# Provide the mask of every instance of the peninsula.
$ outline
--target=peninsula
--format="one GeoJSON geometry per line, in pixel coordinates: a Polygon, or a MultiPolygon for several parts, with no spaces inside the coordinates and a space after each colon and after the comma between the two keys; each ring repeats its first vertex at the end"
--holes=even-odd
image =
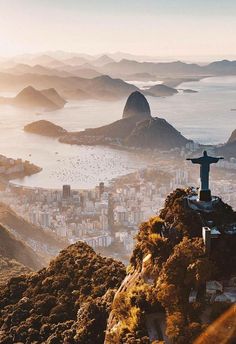
{"type": "Polygon", "coordinates": [[[86,145],[106,145],[117,146],[125,148],[131,147],[149,149],[147,148],[166,150],[184,147],[190,141],[187,139],[178,131],[165,120],[158,117],[152,117],[150,108],[147,100],[143,94],[138,91],[134,91],[128,98],[124,110],[122,118],[108,125],[79,132],[71,132],[59,138],[60,142],[71,144],[86,145]]]}

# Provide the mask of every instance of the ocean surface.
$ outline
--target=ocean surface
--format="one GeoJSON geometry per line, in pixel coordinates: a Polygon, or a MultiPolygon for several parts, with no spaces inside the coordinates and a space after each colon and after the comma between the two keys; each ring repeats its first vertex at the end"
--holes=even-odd
{"type": "MultiPolygon", "coordinates": [[[[71,146],[57,142],[57,140],[23,132],[24,125],[37,120],[44,119],[51,121],[71,131],[77,131],[85,128],[101,126],[121,118],[126,99],[114,102],[106,102],[93,100],[85,101],[70,101],[64,109],[53,112],[39,114],[33,111],[19,109],[9,106],[0,106],[0,153],[9,157],[26,159],[42,167],[43,171],[35,175],[14,181],[18,184],[49,188],[61,188],[63,184],[70,184],[74,188],[92,188],[101,181],[108,183],[112,178],[132,172],[149,164],[148,159],[138,157],[136,153],[115,150],[105,147],[71,146]]],[[[165,98],[158,98],[148,97],[151,109],[152,115],[164,118],[180,131],[186,137],[202,143],[216,144],[225,142],[236,127],[236,112],[230,110],[236,108],[236,77],[227,77],[207,78],[197,82],[184,83],[178,86],[179,94],[165,98]],[[181,89],[193,89],[199,93],[183,93],[181,89]]],[[[135,82],[139,87],[144,88],[150,83],[135,82]]]]}

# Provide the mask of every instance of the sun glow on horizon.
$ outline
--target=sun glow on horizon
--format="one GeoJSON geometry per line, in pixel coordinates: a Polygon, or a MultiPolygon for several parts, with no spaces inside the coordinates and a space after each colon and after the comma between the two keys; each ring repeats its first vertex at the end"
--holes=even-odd
{"type": "Polygon", "coordinates": [[[13,0],[7,4],[0,0],[0,56],[4,56],[53,50],[63,50],[96,54],[107,52],[123,51],[135,54],[142,54],[159,56],[222,55],[236,55],[235,41],[236,23],[235,18],[236,8],[230,0],[226,1],[223,7],[219,8],[219,2],[208,1],[209,7],[206,2],[205,10],[199,7],[197,11],[190,13],[192,0],[188,3],[184,0],[177,0],[174,5],[168,7],[169,0],[165,4],[162,0],[155,3],[151,0],[147,2],[141,0],[136,3],[132,0],[127,4],[122,0],[119,7],[115,1],[101,0],[100,5],[92,0],[89,5],[82,1],[48,1],[44,0],[39,2],[26,0],[19,1],[13,0]],[[213,14],[209,14],[210,4],[212,8],[213,14]]]}

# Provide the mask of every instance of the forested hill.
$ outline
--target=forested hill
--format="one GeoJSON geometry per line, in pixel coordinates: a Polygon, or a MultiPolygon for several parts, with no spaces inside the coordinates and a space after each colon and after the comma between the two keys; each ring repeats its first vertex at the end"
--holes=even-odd
{"type": "Polygon", "coordinates": [[[0,343],[4,344],[23,343],[27,344],[36,343],[46,343],[50,344],[57,343],[103,344],[104,340],[106,325],[111,303],[114,296],[114,289],[118,288],[125,275],[125,269],[122,263],[97,255],[92,248],[81,242],[79,242],[62,251],[56,259],[52,260],[49,266],[36,273],[25,275],[11,279],[6,286],[1,289],[0,294],[0,343]]]}
{"type": "Polygon", "coordinates": [[[152,218],[141,225],[137,238],[137,242],[131,257],[127,275],[115,297],[109,319],[105,344],[122,343],[141,343],[146,344],[151,343],[150,338],[162,338],[165,342],[178,344],[193,343],[195,338],[201,334],[208,322],[212,321],[224,311],[231,304],[214,304],[209,307],[209,316],[205,322],[202,321],[202,315],[207,306],[204,291],[205,281],[228,279],[236,275],[236,236],[223,234],[223,229],[232,222],[236,223],[236,214],[230,206],[219,200],[213,211],[200,214],[186,206],[186,197],[192,194],[192,189],[186,190],[178,189],[167,197],[164,207],[158,216],[152,218]],[[216,242],[209,257],[205,253],[205,248],[202,238],[202,226],[207,221],[211,221],[222,233],[220,237],[216,242]],[[193,289],[200,292],[196,303],[190,303],[189,298],[193,289]]]}

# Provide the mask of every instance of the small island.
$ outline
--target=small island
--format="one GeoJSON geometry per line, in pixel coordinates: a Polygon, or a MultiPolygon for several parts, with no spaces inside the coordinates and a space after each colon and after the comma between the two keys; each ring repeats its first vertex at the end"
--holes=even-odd
{"type": "Polygon", "coordinates": [[[167,97],[172,96],[178,93],[178,92],[175,88],[162,84],[158,84],[148,88],[145,92],[145,94],[148,95],[156,97],[167,97]]]}
{"type": "Polygon", "coordinates": [[[58,137],[62,136],[68,132],[63,128],[49,121],[45,120],[40,120],[28,124],[24,127],[24,131],[31,133],[40,135],[45,136],[58,138],[58,137]]]}
{"type": "Polygon", "coordinates": [[[183,92],[186,93],[191,93],[189,94],[194,93],[198,93],[198,91],[191,89],[183,89],[183,92]]]}

